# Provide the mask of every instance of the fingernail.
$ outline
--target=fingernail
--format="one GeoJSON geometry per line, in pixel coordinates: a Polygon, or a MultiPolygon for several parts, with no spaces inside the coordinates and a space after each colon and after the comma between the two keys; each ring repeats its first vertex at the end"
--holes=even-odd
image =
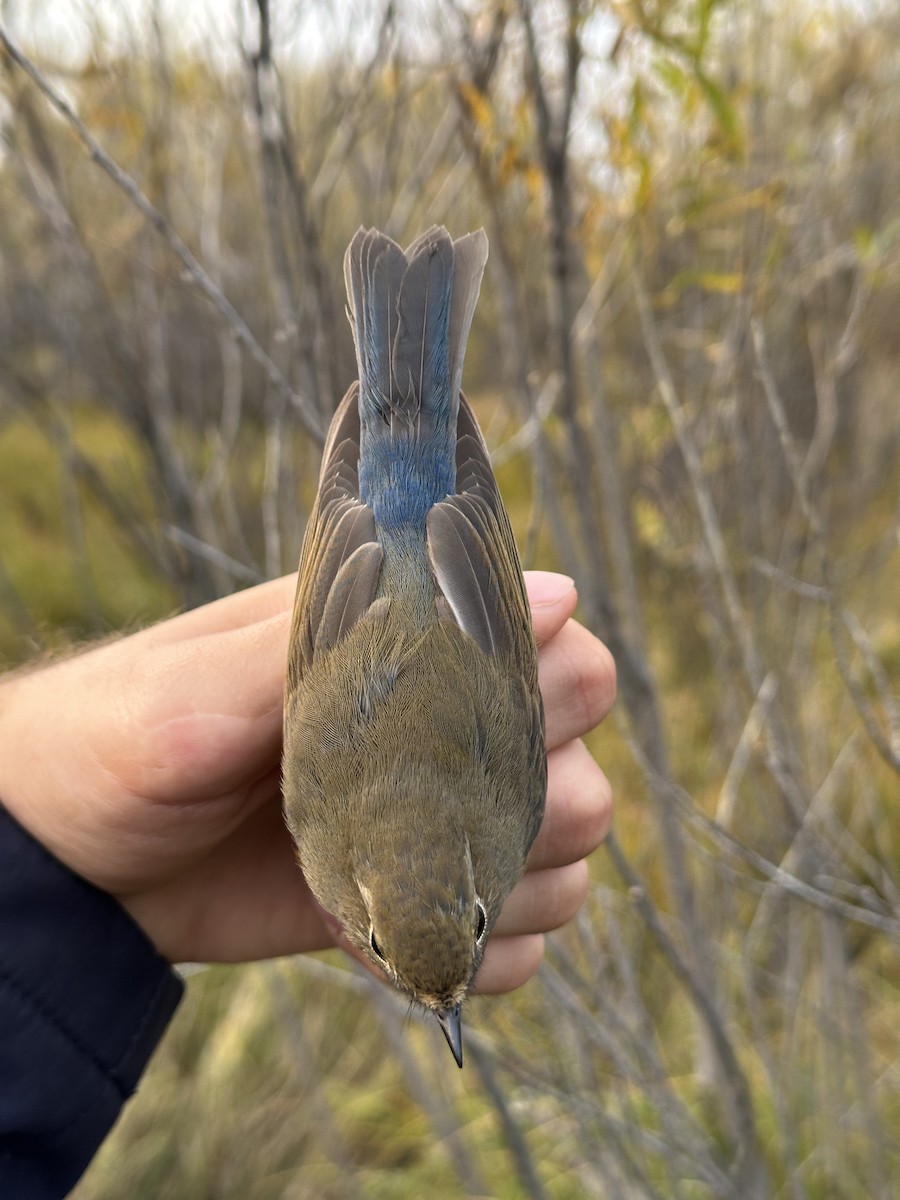
{"type": "Polygon", "coordinates": [[[527,573],[528,592],[531,608],[553,606],[569,595],[574,588],[574,580],[569,576],[559,573],[543,571],[531,571],[527,573]]]}

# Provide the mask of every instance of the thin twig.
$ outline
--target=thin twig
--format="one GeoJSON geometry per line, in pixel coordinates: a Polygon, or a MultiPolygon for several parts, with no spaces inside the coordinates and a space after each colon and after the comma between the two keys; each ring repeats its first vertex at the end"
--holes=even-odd
{"type": "Polygon", "coordinates": [[[661,778],[653,772],[652,766],[635,743],[630,741],[631,752],[651,778],[651,785],[660,789],[677,805],[690,822],[701,828],[729,853],[740,858],[776,884],[784,891],[816,907],[864,925],[870,926],[895,937],[900,936],[900,916],[886,916],[870,909],[851,904],[800,879],[741,842],[697,808],[692,796],[673,780],[661,778]]]}
{"type": "Polygon", "coordinates": [[[754,692],[758,693],[763,684],[765,673],[750,632],[751,626],[744,608],[735,576],[731,566],[711,492],[702,467],[697,447],[688,427],[688,421],[664,353],[647,292],[639,273],[635,271],[633,279],[634,294],[644,342],[655,377],[658,391],[671,421],[688,474],[701,522],[705,542],[716,572],[733,634],[739,649],[745,674],[754,692]]]}
{"type": "Polygon", "coordinates": [[[758,317],[750,323],[759,377],[801,510],[821,553],[821,568],[824,585],[822,597],[829,612],[829,630],[839,671],[869,738],[882,758],[900,774],[900,708],[890,688],[886,672],[878,659],[864,630],[839,601],[828,550],[825,523],[812,497],[804,462],[800,458],[768,360],[765,331],[758,317]],[[886,716],[888,734],[884,732],[863,687],[853,674],[842,641],[841,630],[846,631],[862,653],[886,716]]]}
{"type": "Polygon", "coordinates": [[[205,270],[161,211],[152,204],[132,177],[111,158],[93,136],[69,103],[50,83],[43,74],[9,37],[4,26],[0,23],[0,45],[14,62],[27,74],[56,111],[71,127],[89,152],[92,159],[127,196],[164,239],[183,265],[189,277],[231,326],[238,338],[272,383],[297,412],[307,432],[320,444],[325,440],[317,413],[306,397],[292,389],[243,319],[205,270]]]}
{"type": "Polygon", "coordinates": [[[164,530],[165,534],[174,542],[205,561],[215,565],[234,578],[247,583],[262,583],[262,577],[258,570],[236,560],[220,549],[203,541],[187,531],[169,524],[164,530]]]}
{"type": "Polygon", "coordinates": [[[610,833],[605,844],[618,873],[629,889],[629,893],[661,951],[702,1017],[712,1040],[729,1089],[738,1125],[734,1150],[733,1177],[737,1185],[745,1190],[740,1193],[748,1197],[765,1193],[765,1168],[759,1151],[752,1099],[748,1083],[722,1022],[719,1011],[664,928],[644,886],[622,851],[615,836],[610,833]]]}

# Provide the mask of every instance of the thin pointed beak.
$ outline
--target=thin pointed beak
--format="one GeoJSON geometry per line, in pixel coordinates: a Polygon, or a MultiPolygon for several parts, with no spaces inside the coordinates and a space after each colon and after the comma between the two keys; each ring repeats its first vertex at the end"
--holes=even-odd
{"type": "Polygon", "coordinates": [[[463,1064],[461,1022],[461,1004],[457,1004],[452,1007],[435,1014],[444,1034],[457,1065],[462,1068],[463,1064]]]}

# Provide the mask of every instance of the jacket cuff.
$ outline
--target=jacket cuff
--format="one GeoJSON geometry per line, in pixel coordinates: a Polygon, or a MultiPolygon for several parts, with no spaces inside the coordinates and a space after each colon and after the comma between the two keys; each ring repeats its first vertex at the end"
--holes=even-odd
{"type": "Polygon", "coordinates": [[[0,805],[0,1172],[0,1195],[31,1200],[62,1196],[74,1185],[131,1095],[183,992],[183,983],[116,899],[74,874],[28,834],[0,805]]]}

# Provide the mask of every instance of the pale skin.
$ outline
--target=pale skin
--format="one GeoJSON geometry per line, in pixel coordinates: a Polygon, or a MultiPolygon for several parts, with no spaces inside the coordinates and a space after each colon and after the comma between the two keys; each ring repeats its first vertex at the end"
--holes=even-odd
{"type": "MultiPolygon", "coordinates": [[[[169,961],[245,961],[322,949],[342,940],[332,920],[318,907],[302,879],[280,811],[279,767],[284,669],[296,575],[261,585],[42,669],[13,675],[0,684],[0,799],[13,816],[70,868],[119,899],[169,961]]],[[[580,739],[606,716],[615,697],[615,669],[607,648],[572,619],[577,597],[569,579],[547,572],[530,572],[525,575],[539,649],[540,679],[546,712],[549,779],[546,815],[523,878],[509,897],[490,942],[474,989],[485,994],[511,991],[535,973],[543,955],[545,933],[569,921],[585,899],[588,883],[587,858],[609,829],[612,807],[609,784],[580,739]]]]}

